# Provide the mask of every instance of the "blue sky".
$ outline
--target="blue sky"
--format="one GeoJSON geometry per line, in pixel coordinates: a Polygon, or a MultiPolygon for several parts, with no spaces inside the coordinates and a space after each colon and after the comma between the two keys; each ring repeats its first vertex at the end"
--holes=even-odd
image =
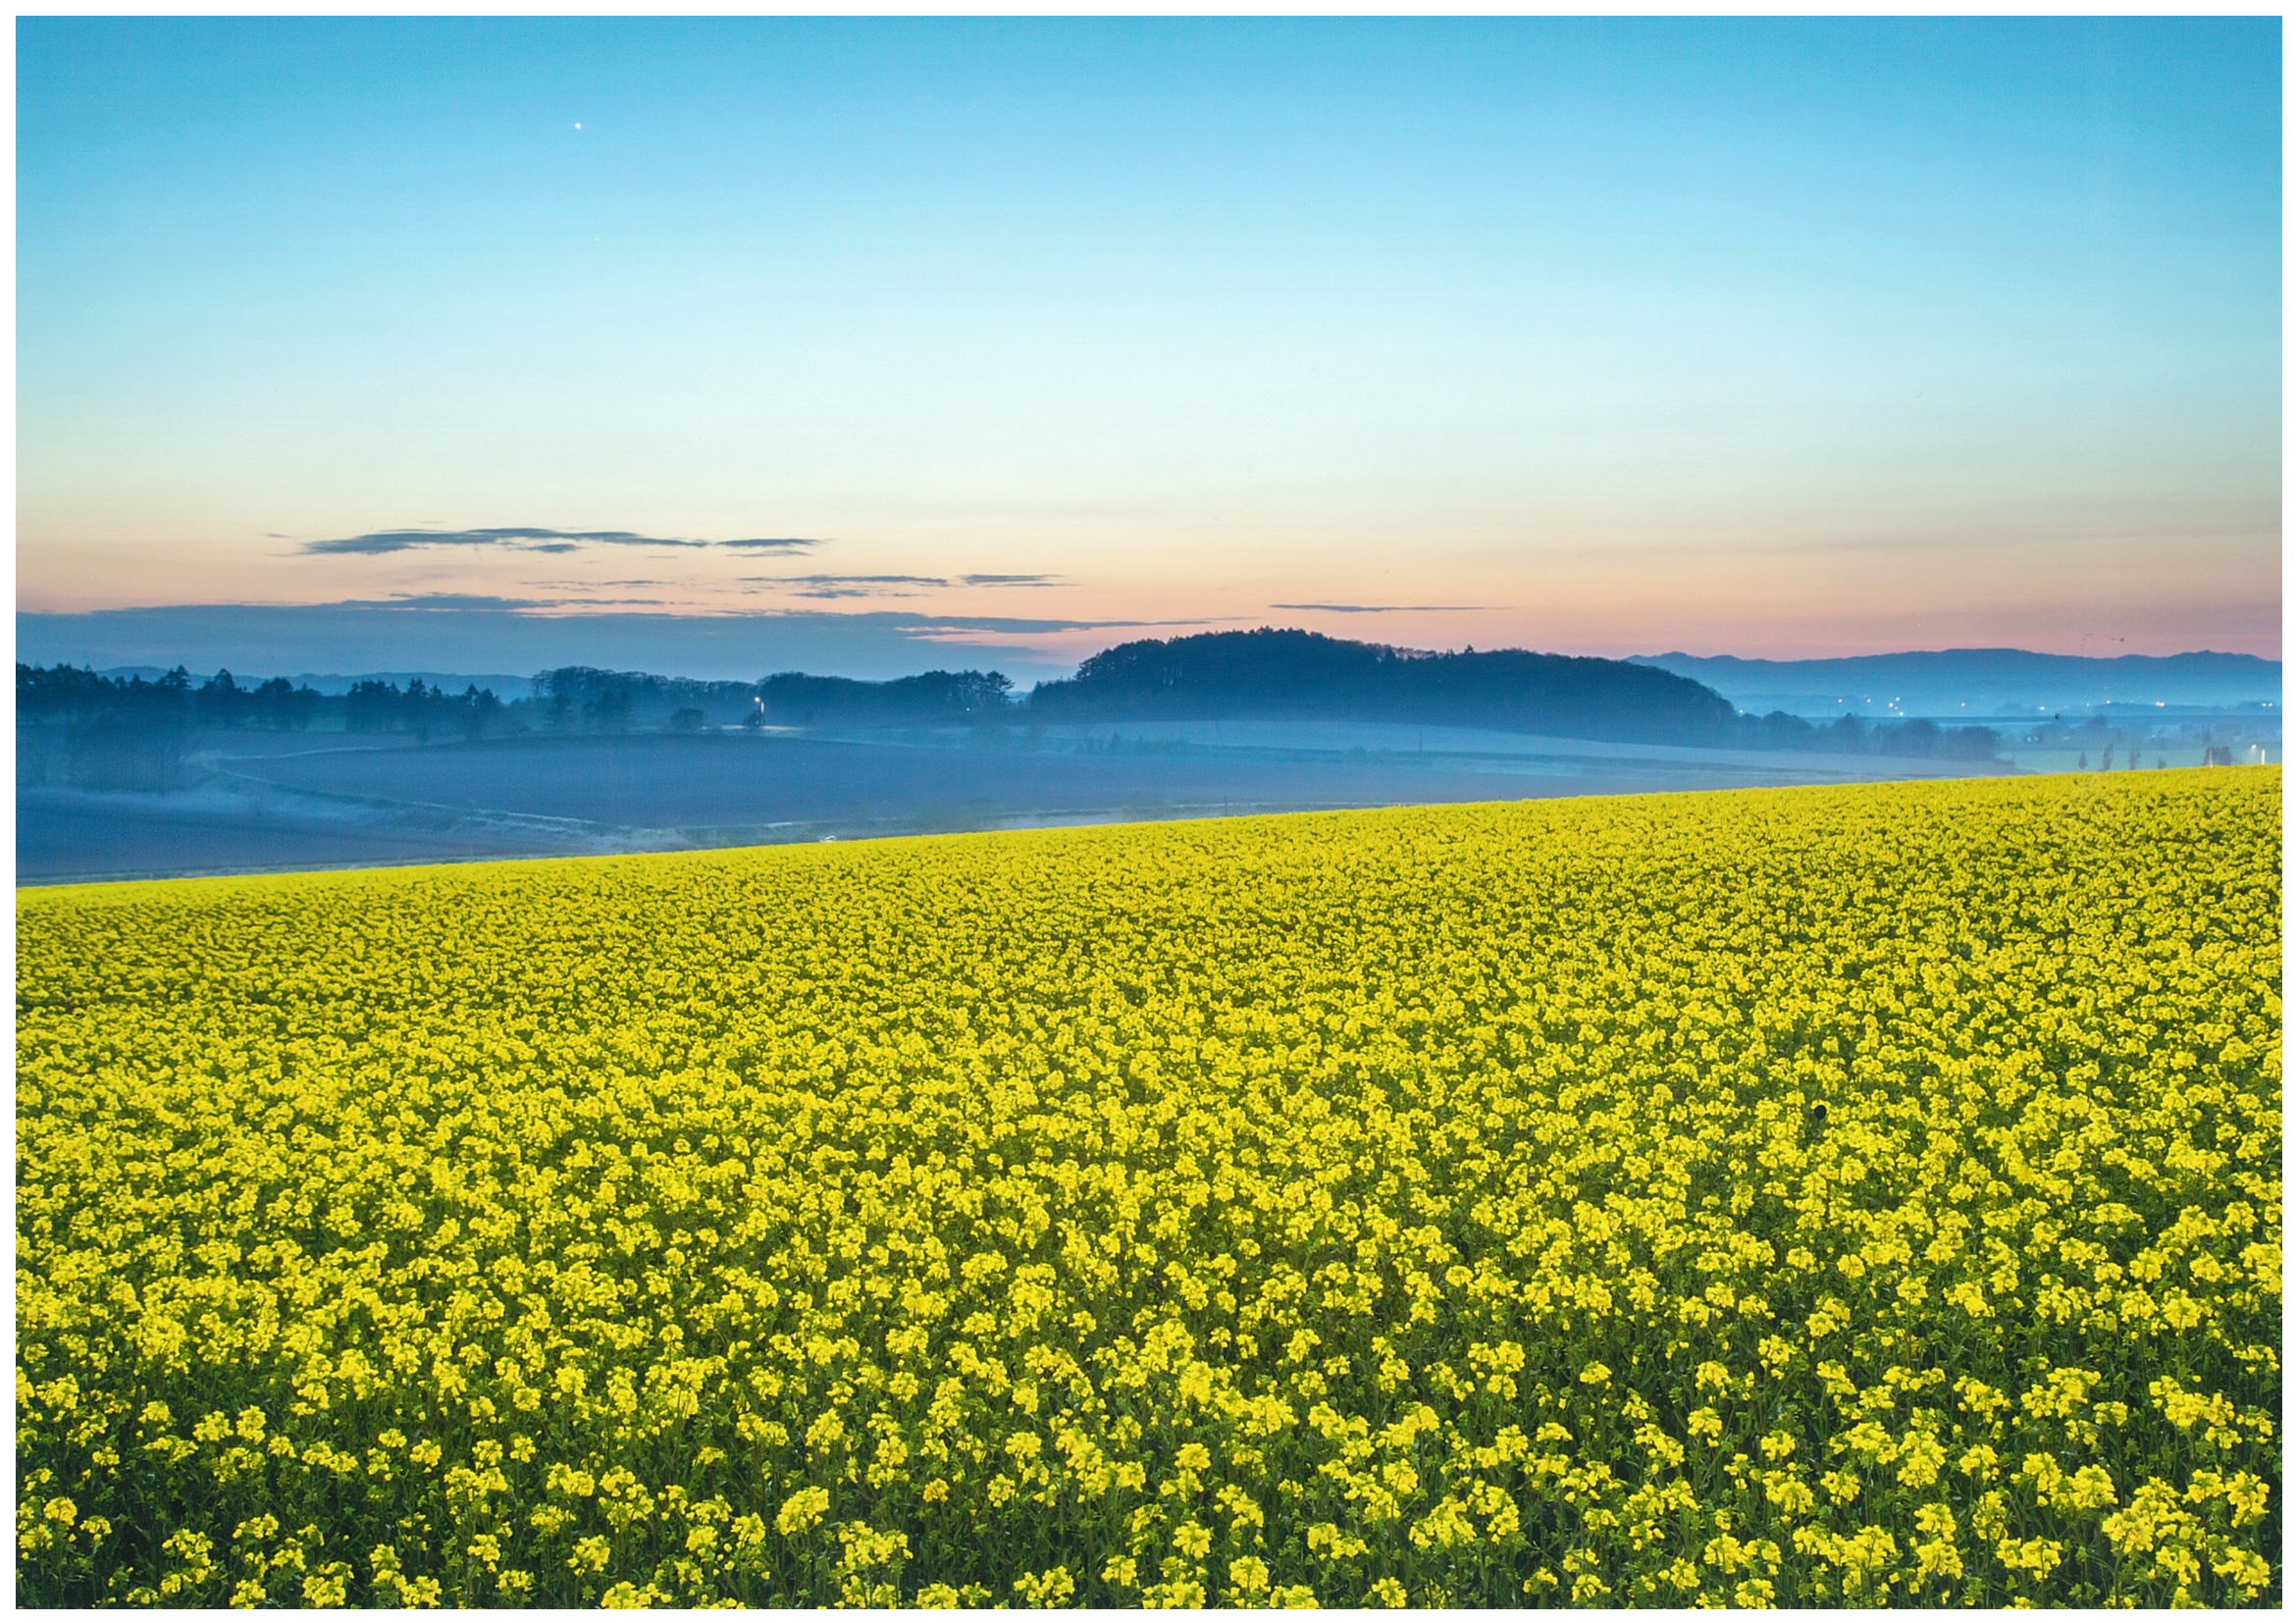
{"type": "Polygon", "coordinates": [[[425,604],[361,610],[386,644],[410,613],[483,641],[503,615],[787,616],[856,615],[853,668],[1025,657],[1057,665],[1153,623],[1295,623],[1399,643],[1795,656],[1972,644],[2108,652],[2279,651],[2279,22],[1531,21],[19,22],[19,605],[27,614],[227,602],[425,604]]]}

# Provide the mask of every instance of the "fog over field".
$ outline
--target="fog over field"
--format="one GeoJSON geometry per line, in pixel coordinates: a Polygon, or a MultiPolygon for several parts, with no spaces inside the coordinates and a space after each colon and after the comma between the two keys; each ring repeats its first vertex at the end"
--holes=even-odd
{"type": "Polygon", "coordinates": [[[188,757],[196,787],[175,793],[119,793],[19,783],[18,874],[21,883],[674,849],[1247,812],[1993,773],[2001,764],[1610,744],[1454,728],[1382,724],[1185,721],[1102,723],[1005,730],[930,729],[825,734],[781,730],[416,743],[344,736],[201,733],[188,757]]]}

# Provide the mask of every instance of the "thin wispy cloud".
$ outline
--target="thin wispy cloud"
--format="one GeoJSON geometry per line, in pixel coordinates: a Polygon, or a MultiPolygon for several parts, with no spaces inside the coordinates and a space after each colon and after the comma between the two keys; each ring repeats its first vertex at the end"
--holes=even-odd
{"type": "Polygon", "coordinates": [[[904,574],[849,574],[815,573],[804,575],[760,576],[741,577],[746,583],[786,588],[792,595],[813,599],[913,596],[920,589],[1042,587],[1059,583],[1062,577],[1039,574],[968,574],[952,577],[904,574]]]}
{"type": "Polygon", "coordinates": [[[1141,628],[1191,627],[1231,623],[1242,617],[1235,616],[1150,620],[1132,619],[1108,619],[1102,620],[956,615],[932,615],[901,620],[904,627],[920,635],[932,636],[984,631],[1019,634],[1141,628]]]}
{"type": "Polygon", "coordinates": [[[817,573],[793,576],[746,576],[744,582],[784,589],[794,596],[819,600],[875,597],[905,597],[914,595],[915,588],[944,588],[949,584],[945,578],[903,574],[847,574],[817,573]]]}
{"type": "Polygon", "coordinates": [[[567,609],[649,607],[666,606],[667,601],[657,597],[605,597],[588,596],[530,598],[478,594],[436,593],[428,594],[400,594],[387,599],[343,600],[325,607],[429,611],[433,612],[484,610],[519,613],[567,609]]]}
{"type": "Polygon", "coordinates": [[[429,594],[399,594],[387,599],[369,600],[343,600],[334,607],[428,610],[502,609],[517,610],[557,606],[565,600],[521,598],[483,594],[433,593],[429,594]]]}
{"type": "Polygon", "coordinates": [[[655,536],[617,530],[568,530],[530,526],[455,529],[396,529],[306,542],[300,549],[303,553],[372,555],[434,548],[485,548],[560,554],[590,546],[800,551],[820,545],[816,538],[745,538],[722,541],[655,536]]]}
{"type": "Polygon", "coordinates": [[[1484,605],[1400,604],[1365,604],[1323,602],[1279,602],[1268,605],[1273,609],[1294,611],[1309,611],[1353,614],[1364,613],[1413,612],[1467,612],[1480,611],[1484,605]]]}

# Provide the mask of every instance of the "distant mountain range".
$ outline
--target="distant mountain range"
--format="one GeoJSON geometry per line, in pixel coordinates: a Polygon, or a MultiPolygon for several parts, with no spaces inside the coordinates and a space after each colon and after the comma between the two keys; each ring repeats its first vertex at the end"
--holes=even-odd
{"type": "Polygon", "coordinates": [[[1704,684],[1742,710],[1762,714],[1776,709],[1817,720],[1840,715],[1961,717],[2008,716],[2141,706],[2226,709],[2280,702],[2282,663],[2251,655],[2206,652],[2161,656],[2085,657],[2005,649],[1972,649],[1801,660],[1748,659],[1730,655],[1697,656],[1676,652],[1630,660],[1704,684]]]}

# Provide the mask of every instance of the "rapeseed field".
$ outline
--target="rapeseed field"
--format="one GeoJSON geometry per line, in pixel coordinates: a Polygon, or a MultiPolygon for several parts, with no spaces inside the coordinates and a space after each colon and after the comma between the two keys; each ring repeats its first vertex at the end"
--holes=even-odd
{"type": "Polygon", "coordinates": [[[2273,1604],[2280,1599],[2280,774],[2238,769],[1423,809],[682,855],[19,892],[18,1597],[23,1603],[2273,1604]]]}

